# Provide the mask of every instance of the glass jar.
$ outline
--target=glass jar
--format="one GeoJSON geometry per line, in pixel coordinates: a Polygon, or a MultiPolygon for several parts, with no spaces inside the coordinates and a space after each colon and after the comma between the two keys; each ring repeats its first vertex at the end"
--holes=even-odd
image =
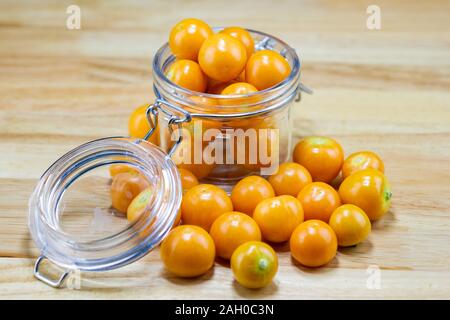
{"type": "Polygon", "coordinates": [[[271,88],[243,96],[223,96],[189,91],[170,82],[164,75],[165,69],[174,61],[167,44],[158,51],[153,62],[155,102],[147,108],[147,118],[151,127],[144,139],[124,137],[110,137],[89,142],[70,151],[50,166],[37,183],[29,202],[29,230],[34,241],[41,253],[35,264],[34,273],[37,278],[54,287],[61,286],[71,271],[105,271],[126,265],[142,257],[158,245],[179,219],[182,194],[181,182],[177,166],[187,168],[203,181],[220,185],[227,188],[238,179],[253,173],[267,173],[279,163],[288,160],[291,140],[290,108],[296,96],[300,97],[300,91],[309,91],[300,82],[300,61],[294,50],[282,41],[263,33],[249,30],[255,40],[255,50],[269,49],[277,51],[286,58],[291,66],[291,73],[284,81],[271,88]],[[140,181],[128,189],[134,196],[145,194],[144,201],[138,202],[139,214],[131,220],[129,209],[120,211],[112,199],[114,186],[120,174],[131,175],[140,181]],[[59,277],[42,272],[42,263],[45,259],[64,269],[59,277]],[[147,141],[153,133],[158,137],[159,147],[147,141]],[[198,149],[202,155],[210,151],[213,156],[197,159],[198,152],[188,153],[198,149]],[[112,174],[119,164],[124,172],[112,174]],[[255,156],[252,147],[255,143],[257,147],[255,156]],[[244,132],[243,139],[235,131],[244,132]],[[270,156],[266,158],[261,150],[266,151],[270,156]],[[190,163],[185,158],[196,158],[190,163]],[[217,161],[222,156],[224,162],[217,161]],[[199,132],[201,139],[196,141],[199,132]]]}
{"type": "Polygon", "coordinates": [[[181,202],[182,192],[178,170],[167,154],[147,141],[132,138],[114,137],[91,141],[70,151],[50,166],[40,179],[29,201],[29,228],[31,235],[41,254],[35,266],[35,274],[37,278],[52,286],[59,287],[71,270],[90,271],[103,271],[121,267],[138,259],[158,245],[170,230],[177,216],[181,202]],[[152,191],[139,217],[130,222],[124,212],[120,212],[111,206],[111,185],[110,168],[115,165],[121,165],[137,172],[148,182],[146,186],[152,191]],[[40,265],[45,258],[66,270],[59,279],[53,279],[39,271],[40,265]]]}
{"type": "Polygon", "coordinates": [[[280,163],[288,160],[291,141],[291,110],[294,100],[300,100],[300,62],[295,50],[279,39],[261,32],[249,30],[255,42],[255,50],[269,49],[277,52],[286,58],[291,67],[291,73],[285,80],[273,87],[247,95],[229,96],[195,92],[183,88],[170,81],[165,75],[167,69],[175,59],[167,43],[159,49],[153,61],[154,92],[156,96],[155,106],[159,109],[158,117],[160,146],[167,152],[177,144],[178,148],[173,154],[173,159],[177,165],[189,170],[203,182],[216,184],[228,190],[240,179],[248,175],[255,174],[268,175],[274,172],[280,163]],[[183,129],[182,142],[178,134],[170,134],[175,130],[170,130],[173,123],[173,110],[177,110],[183,120],[177,125],[183,129]]]}

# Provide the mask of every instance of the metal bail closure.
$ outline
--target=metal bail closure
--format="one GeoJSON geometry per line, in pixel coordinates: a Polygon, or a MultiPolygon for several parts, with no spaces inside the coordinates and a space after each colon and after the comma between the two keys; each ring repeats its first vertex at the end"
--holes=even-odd
{"type": "Polygon", "coordinates": [[[64,283],[66,279],[70,273],[69,271],[65,271],[60,277],[59,279],[51,279],[47,276],[41,273],[39,270],[41,264],[44,260],[48,260],[46,257],[41,255],[36,261],[34,268],[34,276],[39,280],[52,287],[56,288],[60,288],[64,283]]]}
{"type": "Polygon", "coordinates": [[[159,110],[160,110],[169,116],[168,127],[171,135],[175,132],[177,132],[177,137],[176,141],[167,153],[170,157],[174,152],[181,142],[183,137],[181,131],[183,122],[190,122],[192,118],[191,114],[187,111],[182,108],[160,98],[153,103],[154,104],[149,105],[146,111],[146,115],[150,128],[146,135],[145,134],[144,140],[148,140],[154,132],[158,124],[158,114],[159,110]],[[162,105],[166,106],[170,111],[170,112],[161,108],[162,105]],[[171,112],[174,111],[178,113],[183,115],[179,116],[171,112]]]}
{"type": "Polygon", "coordinates": [[[301,96],[302,92],[309,94],[313,94],[313,90],[308,87],[302,83],[300,81],[297,88],[297,97],[295,98],[295,102],[300,102],[301,100],[301,96]]]}

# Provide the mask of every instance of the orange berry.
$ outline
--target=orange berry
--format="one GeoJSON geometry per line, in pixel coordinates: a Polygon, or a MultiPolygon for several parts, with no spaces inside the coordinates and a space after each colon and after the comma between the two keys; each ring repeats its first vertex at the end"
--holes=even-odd
{"type": "Polygon", "coordinates": [[[297,196],[303,187],[312,182],[312,178],[306,168],[296,163],[292,162],[288,162],[280,165],[277,172],[268,179],[274,189],[276,195],[288,195],[297,196]]]}
{"type": "Polygon", "coordinates": [[[118,174],[120,173],[129,172],[138,172],[136,169],[129,165],[121,164],[112,164],[114,165],[110,165],[109,168],[110,176],[113,177],[118,174]]]}
{"type": "Polygon", "coordinates": [[[187,59],[196,61],[198,56],[199,51],[203,43],[213,32],[209,25],[202,21],[197,19],[184,19],[173,27],[170,33],[169,40],[169,45],[172,52],[178,59],[187,59]]]}
{"type": "Polygon", "coordinates": [[[200,184],[193,187],[184,194],[181,205],[182,217],[183,223],[196,225],[201,227],[208,231],[215,220],[223,213],[233,211],[233,205],[229,197],[224,190],[216,186],[208,184],[200,184]]]}
{"type": "Polygon", "coordinates": [[[238,76],[244,69],[247,59],[246,51],[244,45],[238,40],[224,33],[219,33],[211,36],[203,43],[198,56],[199,63],[204,73],[214,80],[225,82],[232,80],[238,76]]]}
{"type": "Polygon", "coordinates": [[[370,168],[378,170],[384,174],[384,166],[383,162],[379,156],[375,153],[370,151],[359,151],[361,152],[356,152],[347,157],[344,162],[342,168],[342,175],[343,179],[344,179],[354,172],[370,168]]]}
{"type": "Polygon", "coordinates": [[[242,212],[247,214],[251,216],[253,212],[256,207],[262,200],[270,198],[275,196],[274,190],[270,184],[267,180],[259,176],[250,176],[241,180],[236,184],[232,190],[231,194],[231,198],[234,207],[236,211],[242,212]]]}
{"type": "Polygon", "coordinates": [[[267,286],[275,276],[278,270],[278,258],[276,253],[268,244],[257,241],[250,241],[244,243],[235,250],[231,258],[230,264],[234,277],[239,284],[247,288],[257,289],[267,286]]]}
{"type": "Polygon", "coordinates": [[[242,82],[238,82],[236,83],[230,84],[229,86],[225,87],[221,93],[223,95],[244,95],[258,91],[254,86],[248,83],[242,82]]]}
{"type": "Polygon", "coordinates": [[[343,204],[354,204],[363,210],[367,215],[371,221],[380,219],[388,210],[390,206],[392,196],[390,184],[384,174],[377,170],[373,169],[365,169],[354,173],[347,177],[341,184],[339,188],[339,194],[343,204]]]}
{"type": "Polygon", "coordinates": [[[193,173],[186,169],[180,168],[178,168],[180,175],[183,191],[186,191],[199,184],[199,183],[196,177],[193,173]]]}
{"type": "Polygon", "coordinates": [[[335,231],[338,241],[339,246],[353,246],[365,240],[371,231],[371,224],[369,219],[362,209],[352,204],[346,204],[337,208],[330,217],[329,226],[335,231]]]}
{"type": "Polygon", "coordinates": [[[207,85],[207,79],[200,67],[196,62],[189,60],[183,59],[185,60],[178,60],[174,62],[170,65],[166,75],[168,79],[179,86],[184,88],[190,90],[198,92],[205,92],[207,85]]]}
{"type": "Polygon", "coordinates": [[[283,242],[289,240],[290,237],[293,231],[304,219],[303,209],[300,203],[294,196],[284,195],[263,200],[258,204],[253,213],[253,217],[259,226],[264,239],[273,242],[283,242]]]}
{"type": "Polygon", "coordinates": [[[245,70],[246,83],[247,82],[253,85],[259,90],[263,90],[276,85],[284,80],[289,76],[291,69],[288,61],[277,52],[269,50],[262,50],[256,52],[251,56],[248,59],[245,70]]]}
{"type": "Polygon", "coordinates": [[[314,136],[312,137],[307,137],[298,142],[294,149],[293,160],[306,168],[310,173],[314,181],[319,181],[329,183],[338,175],[343,163],[344,157],[342,147],[334,140],[330,138],[314,136]]]}
{"type": "Polygon", "coordinates": [[[303,265],[310,267],[316,267],[324,265],[331,261],[335,257],[337,250],[337,238],[332,228],[324,222],[319,220],[308,220],[299,225],[293,232],[290,241],[290,248],[293,258],[303,265]]]}
{"type": "MultiPolygon", "coordinates": [[[[146,112],[149,105],[146,104],[134,110],[129,119],[128,126],[128,132],[131,137],[143,139],[150,130],[150,125],[147,119],[146,112]]],[[[152,135],[149,139],[150,142],[156,145],[159,145],[159,126],[154,131],[152,135]]]]}
{"type": "Polygon", "coordinates": [[[126,213],[129,205],[133,199],[145,189],[150,186],[148,182],[141,174],[134,172],[123,172],[125,173],[120,173],[114,176],[111,186],[110,193],[111,194],[112,206],[119,211],[123,213],[126,213]]]}
{"type": "Polygon", "coordinates": [[[224,33],[225,33],[239,40],[244,46],[246,50],[247,57],[249,57],[253,54],[254,50],[254,41],[252,37],[248,31],[242,28],[238,27],[228,27],[219,32],[224,33]]]}
{"type": "Polygon", "coordinates": [[[161,244],[160,253],[161,259],[168,270],[172,273],[180,277],[194,277],[199,276],[205,273],[213,266],[215,257],[215,250],[214,243],[210,235],[203,229],[199,227],[190,225],[184,225],[173,228],[161,244]]]}
{"type": "Polygon", "coordinates": [[[298,194],[297,199],[301,202],[304,212],[305,220],[317,219],[328,223],[330,217],[334,210],[341,205],[341,202],[338,194],[336,190],[328,184],[320,182],[314,182],[305,186],[298,194]]]}
{"type": "Polygon", "coordinates": [[[234,211],[232,212],[224,213],[215,220],[211,227],[210,234],[214,241],[216,248],[217,255],[225,259],[230,259],[232,254],[238,246],[248,241],[261,241],[261,232],[256,222],[246,214],[234,211]]]}
{"type": "Polygon", "coordinates": [[[153,196],[153,188],[149,187],[139,193],[130,203],[127,209],[127,217],[128,221],[134,221],[138,219],[145,211],[151,200],[153,196]]]}

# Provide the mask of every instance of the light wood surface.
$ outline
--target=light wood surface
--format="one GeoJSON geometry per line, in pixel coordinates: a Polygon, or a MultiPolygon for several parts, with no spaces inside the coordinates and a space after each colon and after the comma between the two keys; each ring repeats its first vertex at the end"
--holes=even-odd
{"type": "Polygon", "coordinates": [[[2,0],[0,4],[0,298],[82,298],[145,298],[152,299],[207,298],[296,298],[450,298],[450,26],[448,1],[376,1],[381,8],[382,26],[378,32],[366,29],[366,7],[375,1],[299,1],[76,1],[82,12],[81,30],[66,30],[66,8],[73,1],[24,1],[2,0]],[[341,142],[347,154],[362,149],[374,150],[383,157],[394,194],[392,208],[383,220],[375,223],[369,240],[356,247],[340,251],[335,259],[326,267],[312,270],[293,264],[286,246],[279,247],[280,269],[273,284],[262,290],[247,290],[234,283],[229,267],[217,264],[209,274],[194,280],[179,280],[165,272],[156,251],[141,260],[120,270],[92,275],[82,274],[82,290],[53,289],[33,278],[32,267],[37,253],[27,229],[27,201],[36,180],[55,159],[73,147],[94,138],[125,134],[128,115],[137,106],[152,100],[151,60],[158,47],[166,41],[170,27],[180,19],[193,16],[204,19],[213,26],[238,25],[268,32],[282,38],[298,50],[303,60],[302,81],[314,89],[314,96],[305,96],[294,112],[294,138],[310,134],[330,135],[341,142]],[[369,289],[366,284],[369,276],[367,268],[372,265],[380,267],[381,289],[369,289]]]}

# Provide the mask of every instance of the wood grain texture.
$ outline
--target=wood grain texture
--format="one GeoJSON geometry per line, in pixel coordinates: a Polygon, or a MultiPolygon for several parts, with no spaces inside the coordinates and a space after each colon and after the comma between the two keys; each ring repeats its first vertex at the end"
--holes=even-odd
{"type": "Polygon", "coordinates": [[[450,298],[450,22],[448,18],[450,2],[441,0],[413,2],[407,1],[376,1],[382,11],[382,30],[369,32],[366,27],[366,8],[372,1],[246,1],[76,1],[82,12],[82,29],[71,31],[65,28],[66,8],[75,1],[18,1],[8,0],[0,3],[0,298],[61,298],[65,299],[120,298],[207,298],[297,298],[450,298]],[[98,137],[125,134],[128,115],[136,106],[152,100],[151,57],[166,39],[171,26],[183,17],[203,18],[212,25],[239,25],[275,34],[297,49],[303,60],[302,81],[314,89],[314,95],[305,97],[293,112],[295,138],[310,134],[330,135],[341,142],[347,154],[362,149],[374,150],[383,157],[394,194],[392,209],[383,220],[375,223],[370,238],[358,247],[342,250],[328,266],[314,270],[303,268],[292,262],[286,246],[279,247],[280,269],[273,285],[257,291],[243,289],[234,282],[229,268],[219,263],[206,275],[194,280],[178,280],[165,272],[156,250],[138,262],[119,270],[98,274],[83,274],[82,290],[55,290],[34,279],[31,267],[37,254],[27,230],[27,201],[37,178],[55,159],[76,145],[98,137]],[[366,284],[370,264],[381,268],[381,289],[369,290],[366,284]]]}

